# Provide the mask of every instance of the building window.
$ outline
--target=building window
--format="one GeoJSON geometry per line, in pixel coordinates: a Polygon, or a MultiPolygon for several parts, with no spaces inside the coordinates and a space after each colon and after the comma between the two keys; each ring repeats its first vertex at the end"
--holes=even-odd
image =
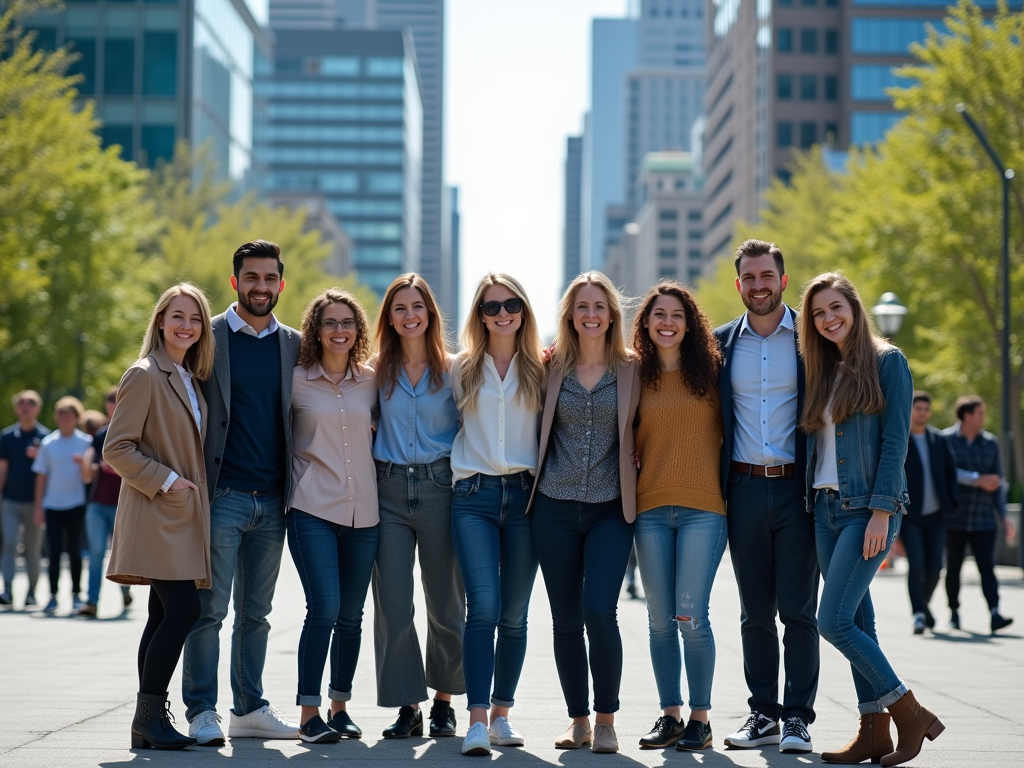
{"type": "Polygon", "coordinates": [[[134,39],[120,39],[108,37],[104,43],[104,90],[105,94],[132,95],[134,91],[134,62],[135,44],[134,39]]]}
{"type": "Polygon", "coordinates": [[[904,116],[899,113],[885,112],[877,113],[855,112],[851,114],[850,133],[850,143],[857,145],[868,143],[874,143],[880,141],[888,130],[904,116]]]}
{"type": "Polygon", "coordinates": [[[703,234],[701,230],[690,229],[688,232],[688,238],[691,240],[699,240],[702,238],[703,234]]]}
{"type": "Polygon", "coordinates": [[[817,53],[817,30],[813,28],[805,28],[800,30],[800,52],[806,54],[812,54],[817,53]]]}
{"type": "Polygon", "coordinates": [[[776,0],[778,6],[784,7],[788,7],[794,5],[793,0],[776,0]]]}
{"type": "Polygon", "coordinates": [[[786,121],[779,121],[776,127],[776,143],[779,148],[787,148],[792,146],[793,132],[793,126],[792,122],[786,121]]]}
{"type": "Polygon", "coordinates": [[[659,211],[659,220],[664,221],[673,221],[677,220],[678,216],[678,212],[673,209],[665,209],[659,211]]]}
{"type": "Polygon", "coordinates": [[[817,99],[817,76],[814,74],[802,74],[800,77],[800,99],[804,101],[813,101],[817,99]]]}
{"type": "Polygon", "coordinates": [[[788,100],[793,98],[793,76],[788,74],[779,74],[777,77],[777,98],[781,100],[788,100]]]}
{"type": "Polygon", "coordinates": [[[825,46],[825,52],[828,54],[838,54],[839,50],[839,33],[837,29],[831,28],[825,30],[824,34],[825,46]]]}
{"type": "Polygon", "coordinates": [[[777,178],[784,184],[789,187],[792,175],[790,170],[783,168],[779,168],[776,173],[777,178]]]}
{"type": "Polygon", "coordinates": [[[668,259],[675,260],[677,257],[677,253],[676,249],[672,248],[660,248],[658,254],[660,259],[668,259]]]}
{"type": "Polygon", "coordinates": [[[145,32],[143,46],[143,95],[172,96],[176,94],[177,52],[177,33],[173,31],[145,32]]]}
{"type": "Polygon", "coordinates": [[[702,257],[702,253],[700,249],[694,248],[690,248],[688,251],[688,258],[692,260],[700,260],[702,257]]]}
{"type": "Polygon", "coordinates": [[[158,160],[169,160],[173,158],[175,139],[175,127],[171,125],[143,125],[141,132],[141,149],[145,153],[147,165],[154,168],[158,160]]]}
{"type": "Polygon", "coordinates": [[[922,43],[926,40],[927,27],[932,26],[941,34],[947,32],[945,24],[939,20],[884,18],[856,18],[852,20],[851,45],[853,53],[868,54],[907,54],[909,45],[913,43],[922,43]]]}
{"type": "Polygon", "coordinates": [[[675,276],[675,270],[673,266],[669,264],[659,265],[659,279],[672,278],[675,276]]]}
{"type": "Polygon", "coordinates": [[[701,211],[697,210],[692,210],[688,212],[688,220],[692,222],[694,221],[698,222],[701,221],[702,216],[701,211]]]}
{"type": "Polygon", "coordinates": [[[777,40],[777,51],[781,53],[788,53],[793,51],[793,32],[792,28],[779,28],[776,30],[777,40]]]}
{"type": "Polygon", "coordinates": [[[816,6],[817,4],[817,0],[801,0],[801,5],[806,6],[816,6]]]}
{"type": "Polygon", "coordinates": [[[825,125],[825,140],[834,143],[838,143],[839,133],[838,128],[838,124],[834,122],[827,122],[825,125]]]}
{"type": "Polygon", "coordinates": [[[82,95],[91,95],[96,93],[96,39],[74,39],[66,41],[68,48],[74,53],[78,55],[78,60],[72,63],[68,69],[68,75],[81,75],[81,80],[75,87],[82,95]]]}
{"type": "Polygon", "coordinates": [[[800,147],[803,149],[808,149],[814,146],[817,141],[817,125],[813,122],[800,122],[800,147]]]}
{"type": "Polygon", "coordinates": [[[824,81],[825,99],[829,101],[834,101],[838,100],[838,75],[826,75],[824,81]]]}
{"type": "Polygon", "coordinates": [[[28,23],[25,28],[26,32],[30,32],[35,35],[35,39],[33,43],[33,48],[37,50],[53,51],[56,50],[56,27],[35,27],[28,23]]]}
{"type": "Polygon", "coordinates": [[[673,240],[677,239],[677,230],[673,229],[660,229],[659,232],[659,238],[666,240],[673,240]]]}
{"type": "Polygon", "coordinates": [[[365,72],[368,77],[401,77],[403,74],[404,62],[402,58],[367,58],[366,63],[365,72]]]}
{"type": "Polygon", "coordinates": [[[885,65],[856,65],[851,68],[851,98],[855,101],[890,101],[889,96],[885,93],[886,89],[896,87],[909,87],[913,81],[907,78],[898,77],[891,66],[885,65]]]}
{"type": "Polygon", "coordinates": [[[121,147],[121,158],[127,160],[131,160],[133,156],[132,148],[133,130],[132,125],[116,125],[106,124],[100,130],[100,135],[104,148],[117,145],[121,147]]]}

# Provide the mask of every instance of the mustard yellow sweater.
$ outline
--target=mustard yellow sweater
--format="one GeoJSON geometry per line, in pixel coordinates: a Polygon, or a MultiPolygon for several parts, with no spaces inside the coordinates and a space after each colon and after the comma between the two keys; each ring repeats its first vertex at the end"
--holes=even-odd
{"type": "Polygon", "coordinates": [[[637,513],[667,505],[682,506],[726,515],[726,508],[720,485],[720,452],[723,439],[723,426],[718,392],[700,399],[686,386],[678,372],[663,372],[657,389],[643,386],[638,413],[637,449],[640,457],[640,469],[637,491],[637,513]]]}

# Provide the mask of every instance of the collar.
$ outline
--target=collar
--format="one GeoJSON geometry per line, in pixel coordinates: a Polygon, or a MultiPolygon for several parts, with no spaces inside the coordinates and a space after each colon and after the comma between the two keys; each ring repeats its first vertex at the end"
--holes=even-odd
{"type": "Polygon", "coordinates": [[[232,332],[244,332],[258,338],[263,338],[277,331],[279,327],[276,317],[272,314],[270,324],[263,332],[257,333],[254,328],[238,316],[236,310],[237,302],[233,302],[229,307],[225,313],[228,324],[232,332]]]}
{"type": "Polygon", "coordinates": [[[786,304],[786,311],[778,326],[769,337],[760,337],[751,327],[749,323],[749,311],[744,313],[742,317],[739,333],[740,337],[746,331],[758,338],[769,338],[779,333],[780,329],[785,328],[791,332],[795,332],[793,316],[793,311],[786,304]]]}
{"type": "MultiPolygon", "coordinates": [[[[365,366],[358,366],[355,372],[351,365],[346,375],[342,381],[345,382],[350,381],[363,382],[370,378],[374,375],[371,369],[365,366]]],[[[311,381],[321,378],[325,378],[333,384],[335,383],[328,377],[323,368],[321,362],[317,361],[314,365],[306,369],[306,380],[311,381]]]]}

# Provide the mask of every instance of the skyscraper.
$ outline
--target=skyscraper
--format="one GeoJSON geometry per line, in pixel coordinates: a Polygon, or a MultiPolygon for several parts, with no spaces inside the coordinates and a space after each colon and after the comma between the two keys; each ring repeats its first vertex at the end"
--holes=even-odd
{"type": "Polygon", "coordinates": [[[581,272],[581,209],[583,150],[583,137],[571,137],[567,138],[564,178],[564,230],[563,249],[564,281],[566,285],[581,272]]]}

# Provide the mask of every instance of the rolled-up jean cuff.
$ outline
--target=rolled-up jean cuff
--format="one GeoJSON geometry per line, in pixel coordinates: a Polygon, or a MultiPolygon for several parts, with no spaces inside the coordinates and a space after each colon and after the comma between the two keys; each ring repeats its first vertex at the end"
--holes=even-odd
{"type": "Polygon", "coordinates": [[[322,703],[322,697],[318,695],[313,696],[309,695],[300,695],[302,694],[296,696],[296,704],[299,706],[315,707],[319,708],[322,703]]]}
{"type": "Polygon", "coordinates": [[[471,711],[474,709],[481,709],[488,710],[490,705],[481,703],[477,703],[475,704],[467,704],[467,711],[471,711]]]}
{"type": "Polygon", "coordinates": [[[505,701],[492,696],[491,699],[491,705],[496,706],[510,708],[514,707],[514,701],[505,701]]]}
{"type": "Polygon", "coordinates": [[[328,696],[331,701],[344,702],[350,701],[352,698],[352,691],[344,692],[340,692],[335,690],[328,686],[328,696]]]}
{"type": "Polygon", "coordinates": [[[886,694],[876,701],[859,703],[858,708],[860,714],[866,714],[881,713],[905,695],[908,689],[905,684],[901,683],[896,689],[886,694]]]}

